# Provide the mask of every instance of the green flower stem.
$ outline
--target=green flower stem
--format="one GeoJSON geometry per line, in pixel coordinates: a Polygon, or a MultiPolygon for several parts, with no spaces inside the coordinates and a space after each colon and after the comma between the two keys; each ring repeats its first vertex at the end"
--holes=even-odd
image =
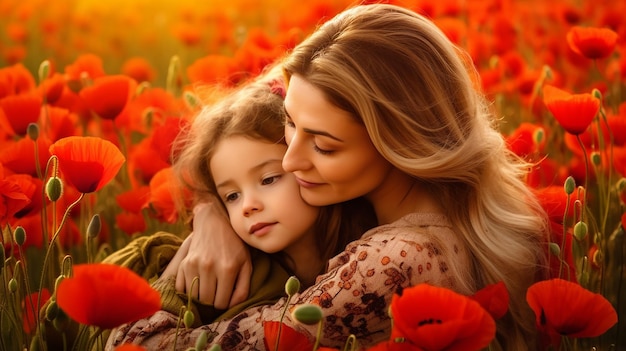
{"type": "MultiPolygon", "coordinates": [[[[51,239],[50,243],[47,247],[46,254],[44,258],[41,277],[40,280],[40,290],[44,287],[44,279],[46,275],[47,264],[51,254],[52,248],[55,244],[55,242],[59,235],[72,209],[82,200],[86,193],[81,193],[77,200],[76,200],[68,206],[64,214],[60,224],[56,231],[51,239]]],[[[37,304],[37,310],[39,310],[41,305],[41,294],[39,294],[37,304]]],[[[38,332],[41,338],[45,337],[41,333],[41,328],[38,328],[38,332]]],[[[45,351],[45,347],[41,349],[45,351]]]]}
{"type": "Polygon", "coordinates": [[[315,351],[319,348],[320,340],[322,336],[322,329],[323,319],[320,319],[320,321],[318,323],[316,338],[315,343],[313,347],[313,351],[315,351]]]}
{"type": "Polygon", "coordinates": [[[186,310],[186,306],[181,306],[178,317],[176,329],[174,338],[173,347],[173,351],[176,351],[176,347],[178,335],[183,318],[184,313],[186,310]]]}
{"type": "Polygon", "coordinates": [[[279,328],[276,340],[275,346],[275,350],[279,350],[278,349],[280,338],[282,331],[282,326],[284,318],[285,315],[291,299],[293,295],[288,295],[287,298],[285,305],[281,314],[281,316],[279,322],[279,328]]]}

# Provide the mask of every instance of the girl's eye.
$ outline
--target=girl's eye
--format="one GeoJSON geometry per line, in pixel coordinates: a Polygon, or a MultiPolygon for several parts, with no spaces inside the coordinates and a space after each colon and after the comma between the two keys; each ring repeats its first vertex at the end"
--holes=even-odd
{"type": "Polygon", "coordinates": [[[227,202],[232,202],[238,199],[239,195],[239,193],[234,192],[232,193],[226,194],[224,197],[224,201],[227,202]]]}
{"type": "Polygon", "coordinates": [[[280,175],[276,175],[276,176],[267,177],[262,179],[261,184],[264,185],[269,185],[275,183],[281,177],[280,175]]]}

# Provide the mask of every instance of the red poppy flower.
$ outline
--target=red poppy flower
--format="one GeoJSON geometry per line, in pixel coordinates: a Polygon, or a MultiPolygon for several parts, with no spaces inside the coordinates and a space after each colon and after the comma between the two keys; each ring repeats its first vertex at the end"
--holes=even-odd
{"type": "MultiPolygon", "coordinates": [[[[23,313],[22,321],[23,325],[23,330],[28,334],[36,330],[39,314],[37,310],[38,301],[40,293],[36,292],[24,297],[21,305],[23,313]]],[[[51,295],[47,288],[43,288],[41,292],[41,304],[42,306],[50,299],[51,295]]]]}
{"type": "Polygon", "coordinates": [[[151,147],[151,138],[145,138],[131,151],[129,163],[129,173],[138,178],[141,182],[148,183],[154,176],[154,175],[163,169],[169,167],[170,165],[161,159],[160,155],[151,147]]]}
{"type": "Polygon", "coordinates": [[[390,342],[397,340],[404,340],[403,344],[412,344],[417,347],[426,350],[444,350],[448,351],[459,350],[479,350],[485,347],[494,339],[496,329],[495,322],[489,314],[477,301],[448,289],[424,284],[403,289],[402,295],[394,295],[391,304],[391,314],[393,321],[390,342]]]}
{"type": "Polygon", "coordinates": [[[281,323],[277,321],[263,321],[264,335],[264,341],[265,349],[269,351],[279,351],[302,350],[309,350],[313,348],[313,345],[306,335],[300,333],[283,323],[281,328],[281,323]],[[276,347],[276,341],[278,337],[279,328],[280,330],[280,341],[277,349],[276,347]]]}
{"type": "Polygon", "coordinates": [[[501,281],[497,283],[488,285],[475,293],[472,297],[475,300],[480,303],[481,306],[490,313],[493,318],[497,320],[503,317],[508,310],[509,300],[509,295],[505,284],[501,281]]]}
{"type": "Polygon", "coordinates": [[[2,109],[12,131],[18,135],[25,135],[29,124],[38,122],[42,104],[42,99],[37,93],[22,93],[24,94],[12,95],[0,99],[0,109],[2,109]]]}
{"type": "Polygon", "coordinates": [[[178,211],[172,190],[178,188],[175,185],[175,178],[172,169],[169,167],[163,169],[156,173],[150,181],[150,196],[145,206],[151,210],[151,215],[161,221],[169,223],[175,223],[178,219],[178,211]]]}
{"type": "Polygon", "coordinates": [[[122,212],[117,214],[115,218],[117,226],[125,233],[130,236],[136,233],[140,233],[146,230],[146,223],[144,217],[141,213],[122,212]]]}
{"type": "Polygon", "coordinates": [[[79,135],[80,133],[77,128],[78,116],[72,113],[68,110],[64,108],[50,106],[46,108],[47,118],[45,122],[41,124],[41,129],[46,132],[50,140],[55,141],[70,136],[79,135]]]}
{"type": "Polygon", "coordinates": [[[93,79],[105,76],[102,59],[98,56],[93,54],[82,54],[73,63],[65,67],[65,77],[68,85],[74,92],[78,92],[82,86],[81,79],[85,76],[90,79],[93,79]]]}
{"type": "MultiPolygon", "coordinates": [[[[40,179],[27,174],[14,174],[5,177],[6,181],[16,183],[20,187],[21,191],[29,200],[29,204],[19,211],[15,213],[15,217],[21,217],[29,213],[41,211],[43,200],[41,194],[43,183],[40,179]]],[[[1,178],[1,171],[0,176],[1,178]]]]}
{"type": "Polygon", "coordinates": [[[541,140],[537,140],[537,133],[544,132],[543,128],[533,123],[523,122],[508,136],[506,138],[508,148],[520,157],[524,157],[542,150],[545,144],[545,137],[541,140]]]}
{"type": "Polygon", "coordinates": [[[161,307],[160,294],[150,286],[146,280],[128,268],[110,264],[80,264],[73,267],[73,276],[62,280],[56,291],[58,305],[69,317],[82,324],[96,326],[105,329],[109,329],[155,314],[161,307]]]}
{"type": "Polygon", "coordinates": [[[579,135],[587,129],[598,112],[600,107],[600,101],[589,93],[581,94],[571,94],[551,85],[545,85],[543,89],[543,101],[548,109],[563,128],[568,132],[575,135],[579,135]]]}
{"type": "Polygon", "coordinates": [[[84,100],[86,104],[94,113],[102,118],[113,120],[122,112],[135,92],[136,82],[130,77],[123,75],[113,75],[109,76],[105,76],[95,79],[93,85],[83,88],[78,95],[84,100]]]}
{"type": "Polygon", "coordinates": [[[212,84],[213,83],[229,83],[234,85],[239,81],[233,75],[239,70],[238,66],[234,58],[221,55],[208,55],[193,62],[186,70],[187,75],[192,83],[212,84]]]}
{"type": "Polygon", "coordinates": [[[50,153],[56,155],[59,160],[59,165],[63,174],[63,178],[75,187],[80,192],[85,193],[89,193],[97,191],[115,177],[125,160],[124,156],[114,144],[106,140],[95,137],[87,137],[71,136],[59,140],[50,146],[50,153]]]}
{"type": "Polygon", "coordinates": [[[608,57],[614,51],[618,38],[618,34],[612,30],[607,28],[602,28],[573,26],[568,32],[566,38],[570,48],[576,53],[589,59],[600,59],[608,57]]]}
{"type": "Polygon", "coordinates": [[[0,163],[3,164],[6,169],[9,169],[15,173],[19,173],[28,174],[33,176],[37,176],[37,171],[35,159],[35,144],[37,145],[39,153],[39,165],[41,170],[44,170],[50,156],[49,149],[50,145],[50,141],[44,137],[38,138],[36,144],[29,138],[22,138],[16,141],[11,141],[3,144],[0,150],[0,163]]]}
{"type": "Polygon", "coordinates": [[[11,95],[15,95],[31,91],[36,85],[35,80],[30,71],[21,63],[17,63],[7,67],[0,68],[0,98],[2,98],[11,95]]]}
{"type": "Polygon", "coordinates": [[[552,279],[533,284],[528,290],[526,297],[528,303],[535,313],[536,317],[536,323],[540,331],[548,335],[557,350],[562,336],[576,338],[595,337],[604,333],[617,322],[617,314],[610,302],[602,295],[589,291],[578,284],[561,279],[552,279]]]}
{"type": "Polygon", "coordinates": [[[181,131],[185,129],[188,124],[188,121],[182,118],[172,117],[168,117],[163,124],[158,126],[154,129],[153,134],[150,139],[151,141],[151,146],[159,155],[164,162],[171,164],[171,160],[177,156],[172,154],[172,146],[175,140],[181,131]]]}
{"type": "Polygon", "coordinates": [[[38,87],[42,94],[45,98],[45,102],[49,104],[54,104],[61,96],[66,83],[64,77],[59,73],[55,73],[50,77],[45,79],[38,87]]]}
{"type": "Polygon", "coordinates": [[[148,61],[148,60],[142,57],[133,57],[126,60],[122,66],[121,70],[123,74],[129,76],[137,82],[151,82],[155,79],[156,75],[156,71],[148,61]]]}
{"type": "Polygon", "coordinates": [[[140,213],[145,204],[147,203],[149,198],[150,190],[149,186],[138,186],[140,187],[135,187],[116,196],[116,201],[119,206],[126,211],[134,213],[140,213]]]}
{"type": "Polygon", "coordinates": [[[146,349],[138,345],[130,344],[122,344],[114,349],[114,351],[147,351],[146,349]]]}
{"type": "Polygon", "coordinates": [[[24,192],[17,181],[8,179],[3,176],[3,169],[0,163],[0,228],[3,228],[6,223],[17,213],[28,206],[31,201],[24,192]]]}

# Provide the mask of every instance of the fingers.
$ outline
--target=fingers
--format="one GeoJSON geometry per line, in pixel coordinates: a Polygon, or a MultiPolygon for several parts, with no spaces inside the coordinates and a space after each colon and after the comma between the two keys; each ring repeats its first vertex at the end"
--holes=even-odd
{"type": "Polygon", "coordinates": [[[190,244],[191,239],[188,237],[183,243],[165,269],[160,276],[166,278],[172,276],[176,276],[180,266],[183,260],[187,254],[190,244]]]}
{"type": "Polygon", "coordinates": [[[206,270],[202,270],[199,275],[200,279],[196,284],[197,290],[194,291],[195,295],[198,299],[201,302],[208,305],[214,305],[215,301],[216,293],[216,289],[218,281],[215,277],[206,270]],[[201,274],[204,273],[204,275],[201,274]]]}
{"type": "Polygon", "coordinates": [[[250,286],[252,271],[252,263],[248,260],[241,268],[236,281],[234,290],[232,291],[232,295],[228,306],[231,307],[245,301],[249,294],[250,286]]]}
{"type": "Polygon", "coordinates": [[[219,283],[217,286],[217,291],[215,292],[215,296],[214,307],[218,309],[226,309],[229,307],[229,303],[233,289],[236,283],[235,278],[238,274],[234,268],[232,274],[227,274],[219,279],[219,283]]]}

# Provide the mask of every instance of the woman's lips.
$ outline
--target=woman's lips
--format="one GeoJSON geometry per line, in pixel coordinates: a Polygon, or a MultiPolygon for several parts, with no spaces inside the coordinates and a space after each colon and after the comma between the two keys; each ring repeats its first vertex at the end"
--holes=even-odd
{"type": "Polygon", "coordinates": [[[321,185],[320,183],[314,183],[306,181],[300,178],[296,177],[296,180],[301,187],[308,188],[312,188],[321,185]]]}

